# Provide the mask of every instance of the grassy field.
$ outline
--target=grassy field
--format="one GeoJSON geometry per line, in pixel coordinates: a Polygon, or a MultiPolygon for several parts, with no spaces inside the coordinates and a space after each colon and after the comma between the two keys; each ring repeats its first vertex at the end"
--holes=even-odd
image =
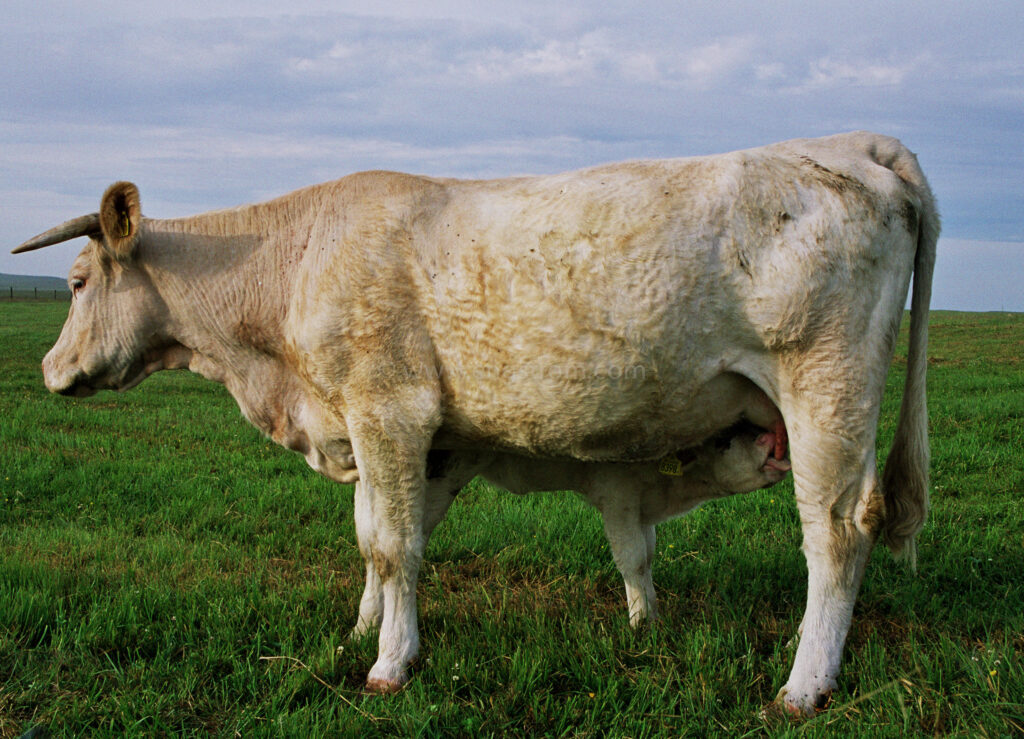
{"type": "MultiPolygon", "coordinates": [[[[880,548],[871,559],[848,643],[839,688],[829,709],[804,724],[766,723],[757,716],[785,681],[793,655],[788,643],[802,616],[807,581],[791,484],[707,505],[691,516],[660,526],[655,578],[664,616],[657,626],[634,633],[627,625],[624,593],[595,513],[571,495],[510,496],[476,482],[461,495],[428,547],[419,590],[423,650],[408,688],[390,699],[362,694],[362,681],[375,656],[376,641],[347,642],[363,581],[353,528],[351,488],[327,482],[247,425],[223,388],[186,373],[160,373],[132,392],[72,401],[45,393],[38,362],[58,335],[67,303],[0,303],[0,737],[12,737],[41,724],[60,736],[197,734],[219,736],[792,736],[1021,735],[1024,720],[1024,315],[933,313],[930,392],[933,459],[933,510],[919,542],[919,573],[911,574],[880,548]]],[[[905,360],[899,355],[891,372],[880,434],[883,450],[891,437],[905,360]]]]}

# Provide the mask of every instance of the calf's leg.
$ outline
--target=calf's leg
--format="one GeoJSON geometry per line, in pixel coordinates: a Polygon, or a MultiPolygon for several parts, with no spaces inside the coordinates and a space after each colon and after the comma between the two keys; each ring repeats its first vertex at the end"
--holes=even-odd
{"type": "Polygon", "coordinates": [[[615,563],[623,578],[631,627],[637,627],[645,621],[657,619],[657,605],[651,570],[655,547],[655,530],[653,525],[641,524],[637,501],[632,507],[626,506],[602,509],[605,531],[615,563]]]}

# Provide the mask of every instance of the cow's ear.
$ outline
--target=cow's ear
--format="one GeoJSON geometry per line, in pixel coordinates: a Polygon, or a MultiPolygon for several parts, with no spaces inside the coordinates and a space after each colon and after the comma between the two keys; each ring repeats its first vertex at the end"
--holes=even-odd
{"type": "Polygon", "coordinates": [[[118,262],[126,262],[130,260],[138,244],[142,217],[139,193],[137,187],[129,182],[117,182],[109,187],[102,197],[100,209],[100,224],[105,248],[118,262]]]}

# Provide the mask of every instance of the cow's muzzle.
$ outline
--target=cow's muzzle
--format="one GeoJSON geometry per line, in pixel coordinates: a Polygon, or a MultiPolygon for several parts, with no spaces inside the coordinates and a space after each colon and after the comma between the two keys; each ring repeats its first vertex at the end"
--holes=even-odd
{"type": "Polygon", "coordinates": [[[84,372],[76,371],[61,374],[56,376],[52,373],[48,373],[44,364],[44,381],[47,389],[51,392],[70,397],[86,397],[94,394],[98,391],[88,384],[88,379],[84,372]]]}
{"type": "Polygon", "coordinates": [[[87,374],[80,368],[74,365],[66,366],[55,358],[53,352],[49,352],[42,361],[42,369],[45,385],[50,392],[73,397],[85,397],[95,393],[96,389],[92,387],[87,374]]]}

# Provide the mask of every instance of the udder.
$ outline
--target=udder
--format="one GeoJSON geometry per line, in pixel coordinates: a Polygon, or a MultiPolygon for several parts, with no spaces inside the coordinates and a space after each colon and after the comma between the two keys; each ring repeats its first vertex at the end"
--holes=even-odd
{"type": "Polygon", "coordinates": [[[788,448],[788,438],[783,417],[775,404],[761,388],[744,376],[730,372],[717,375],[682,401],[668,402],[667,433],[676,443],[676,449],[695,447],[745,421],[763,431],[757,442],[759,447],[768,447],[770,459],[780,463],[786,459],[788,448]]]}

